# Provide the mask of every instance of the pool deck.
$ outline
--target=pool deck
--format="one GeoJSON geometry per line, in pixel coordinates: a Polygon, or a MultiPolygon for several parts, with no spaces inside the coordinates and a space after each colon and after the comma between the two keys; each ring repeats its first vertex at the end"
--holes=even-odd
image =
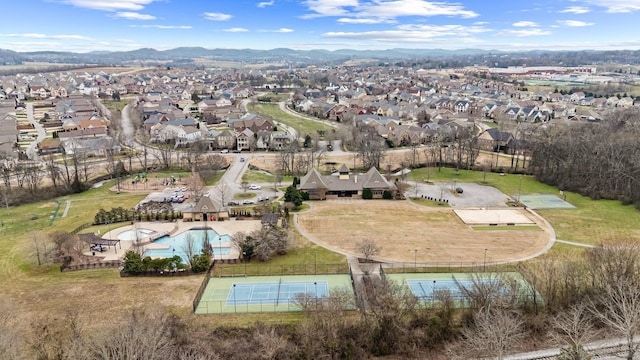
{"type": "MultiPolygon", "coordinates": [[[[204,226],[205,222],[184,222],[180,220],[176,222],[140,222],[133,225],[129,225],[118,228],[105,233],[102,237],[106,239],[117,239],[118,234],[127,231],[136,229],[147,229],[155,231],[157,235],[163,233],[174,235],[195,228],[204,226]]],[[[207,222],[206,225],[220,235],[227,235],[231,237],[238,232],[243,232],[247,233],[258,229],[262,226],[260,220],[243,220],[239,221],[233,220],[221,222],[207,222]]],[[[121,260],[126,252],[133,247],[134,240],[121,240],[115,249],[110,247],[105,251],[96,255],[104,258],[103,261],[117,260],[121,260]]],[[[215,255],[224,259],[236,259],[240,256],[239,252],[232,244],[232,242],[223,242],[221,245],[231,248],[229,254],[220,256],[221,255],[215,255]]],[[[166,249],[169,245],[155,244],[151,242],[144,245],[145,249],[166,249]]],[[[84,254],[91,256],[93,252],[89,250],[84,254]]],[[[145,237],[140,240],[145,241],[145,237]]]]}

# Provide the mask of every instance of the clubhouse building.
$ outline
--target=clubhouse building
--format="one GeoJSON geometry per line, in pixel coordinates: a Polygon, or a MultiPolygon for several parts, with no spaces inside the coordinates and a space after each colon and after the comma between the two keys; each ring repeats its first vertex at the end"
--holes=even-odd
{"type": "Polygon", "coordinates": [[[350,174],[349,168],[343,164],[340,168],[337,174],[327,175],[322,175],[314,168],[309,171],[305,176],[301,178],[298,189],[309,194],[309,200],[320,200],[342,198],[362,198],[363,189],[370,189],[374,198],[383,198],[384,191],[388,191],[395,193],[396,188],[395,185],[387,181],[374,166],[365,173],[357,174],[350,174]]]}

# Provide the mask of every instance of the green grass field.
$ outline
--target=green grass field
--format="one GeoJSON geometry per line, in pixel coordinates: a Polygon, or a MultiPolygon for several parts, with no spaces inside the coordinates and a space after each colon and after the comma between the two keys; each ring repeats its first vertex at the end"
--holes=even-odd
{"type": "Polygon", "coordinates": [[[288,114],[280,110],[277,104],[261,104],[251,103],[249,106],[249,110],[256,113],[272,117],[275,121],[280,122],[295,129],[302,136],[315,134],[319,131],[331,131],[331,127],[322,123],[302,119],[288,114]]]}

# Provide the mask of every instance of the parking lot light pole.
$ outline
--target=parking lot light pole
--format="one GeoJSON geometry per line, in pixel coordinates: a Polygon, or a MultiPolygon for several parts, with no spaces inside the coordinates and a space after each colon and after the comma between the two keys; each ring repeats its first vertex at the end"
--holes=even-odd
{"type": "Polygon", "coordinates": [[[235,294],[236,284],[233,284],[233,291],[234,307],[234,312],[238,313],[237,312],[236,298],[235,294]]]}

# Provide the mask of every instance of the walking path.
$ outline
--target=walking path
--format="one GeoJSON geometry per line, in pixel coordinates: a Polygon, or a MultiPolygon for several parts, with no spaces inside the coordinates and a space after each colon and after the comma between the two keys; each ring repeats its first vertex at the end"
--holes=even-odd
{"type": "Polygon", "coordinates": [[[559,243],[576,246],[589,248],[593,248],[597,247],[595,245],[580,243],[556,239],[555,241],[559,243]]]}
{"type": "Polygon", "coordinates": [[[66,200],[66,206],[61,217],[66,217],[70,208],[71,204],[71,202],[70,200],[66,200]]]}

